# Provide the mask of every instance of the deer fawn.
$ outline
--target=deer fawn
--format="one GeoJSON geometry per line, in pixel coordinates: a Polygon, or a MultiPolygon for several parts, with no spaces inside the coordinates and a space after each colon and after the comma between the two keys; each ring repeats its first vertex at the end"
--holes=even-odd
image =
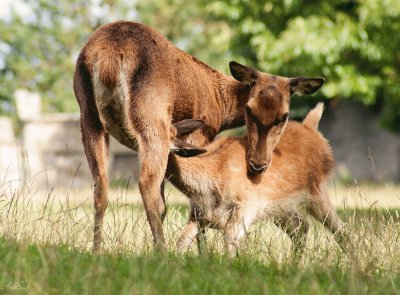
{"type": "Polygon", "coordinates": [[[249,133],[250,147],[248,154],[248,164],[251,171],[261,173],[265,170],[269,160],[268,155],[271,149],[258,134],[276,119],[284,119],[283,115],[288,112],[290,95],[295,92],[310,94],[319,89],[324,81],[320,78],[285,78],[259,72],[253,69],[234,62],[229,63],[233,78],[217,71],[177,48],[160,34],[145,25],[132,22],[121,21],[99,27],[91,36],[81,51],[77,60],[74,78],[74,91],[81,110],[81,127],[84,149],[95,184],[94,191],[95,221],[93,251],[100,249],[103,218],[107,204],[108,187],[107,166],[108,143],[110,134],[123,145],[139,152],[141,164],[139,187],[156,246],[162,247],[166,245],[162,227],[162,222],[166,211],[163,186],[170,147],[170,127],[172,123],[187,119],[202,119],[205,123],[201,129],[188,136],[187,140],[199,147],[211,142],[217,133],[223,130],[243,125],[246,105],[249,109],[248,121],[252,128],[249,133]],[[277,103],[280,108],[277,117],[272,117],[271,110],[277,103]]]}
{"type": "MultiPolygon", "coordinates": [[[[227,248],[230,254],[236,253],[239,240],[244,237],[254,220],[270,218],[292,238],[295,254],[301,254],[304,246],[308,225],[303,213],[308,212],[330,230],[341,247],[345,250],[348,239],[344,226],[330,202],[327,192],[326,184],[335,162],[328,141],[316,130],[323,111],[323,104],[319,103],[307,116],[302,123],[287,120],[287,116],[275,122],[273,126],[283,126],[280,132],[274,132],[271,138],[265,139],[276,144],[272,148],[273,156],[268,156],[268,167],[264,174],[249,173],[247,169],[246,156],[251,147],[247,138],[236,138],[226,137],[217,139],[206,147],[207,152],[196,157],[184,159],[171,154],[168,163],[167,175],[170,182],[189,197],[191,210],[189,220],[178,242],[178,250],[182,251],[190,245],[195,238],[199,240],[206,227],[212,227],[223,231],[227,248]]],[[[172,134],[180,135],[182,129],[179,122],[172,126],[172,134]]],[[[173,146],[186,148],[179,138],[173,138],[173,146]]],[[[192,121],[192,130],[198,128],[202,122],[192,121]]],[[[190,132],[188,126],[191,122],[185,122],[185,133],[190,132]]],[[[259,137],[266,137],[261,131],[259,137]]],[[[205,152],[199,148],[198,153],[205,152]]],[[[250,112],[245,116],[251,116],[250,112]]]]}

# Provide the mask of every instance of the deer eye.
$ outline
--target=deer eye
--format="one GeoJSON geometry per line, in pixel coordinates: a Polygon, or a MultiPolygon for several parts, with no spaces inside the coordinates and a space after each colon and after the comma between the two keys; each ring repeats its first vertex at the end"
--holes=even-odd
{"type": "Polygon", "coordinates": [[[275,126],[285,122],[287,119],[289,114],[287,113],[286,113],[279,119],[280,118],[276,118],[273,124],[275,126]]]}
{"type": "Polygon", "coordinates": [[[254,116],[250,107],[248,106],[246,106],[246,113],[249,117],[254,118],[254,116]]]}

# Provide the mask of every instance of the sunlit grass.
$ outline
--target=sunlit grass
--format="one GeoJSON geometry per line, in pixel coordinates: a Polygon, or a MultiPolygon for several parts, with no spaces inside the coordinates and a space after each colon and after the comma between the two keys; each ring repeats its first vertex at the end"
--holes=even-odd
{"type": "Polygon", "coordinates": [[[304,293],[308,290],[313,293],[351,293],[355,294],[375,292],[385,294],[398,292],[400,264],[400,230],[399,213],[396,209],[371,207],[352,209],[346,208],[338,210],[341,217],[346,223],[351,236],[356,262],[352,261],[338,246],[329,232],[316,222],[312,222],[304,255],[298,263],[294,261],[291,252],[291,242],[288,236],[270,222],[260,222],[253,226],[247,239],[241,244],[238,258],[232,260],[224,255],[222,234],[210,229],[207,232],[207,248],[205,256],[199,256],[195,244],[185,256],[176,254],[175,244],[188,215],[187,203],[170,202],[164,228],[168,243],[168,254],[155,254],[152,247],[152,237],[141,202],[127,202],[127,195],[132,192],[118,188],[111,191],[111,200],[105,216],[102,250],[100,255],[91,255],[93,231],[93,210],[90,192],[86,198],[74,199],[67,190],[62,196],[52,191],[37,197],[39,193],[28,189],[12,192],[4,190],[0,197],[0,237],[1,259],[0,283],[24,281],[29,287],[24,293],[40,294],[43,287],[46,293],[66,293],[92,294],[96,291],[105,294],[119,293],[130,294],[184,294],[228,294],[244,292],[251,293],[304,293]],[[111,274],[119,276],[112,281],[106,275],[111,274]],[[102,279],[106,287],[102,288],[102,279]]]}

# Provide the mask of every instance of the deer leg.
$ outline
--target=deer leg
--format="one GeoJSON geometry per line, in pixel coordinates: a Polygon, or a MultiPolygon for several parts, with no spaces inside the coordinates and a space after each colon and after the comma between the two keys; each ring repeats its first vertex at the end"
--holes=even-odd
{"type": "Polygon", "coordinates": [[[164,179],[161,184],[160,189],[161,198],[161,202],[159,202],[159,212],[161,216],[161,222],[163,223],[164,220],[166,216],[167,210],[166,204],[165,191],[165,179],[164,179]]]}
{"type": "Polygon", "coordinates": [[[308,223],[304,220],[303,216],[298,213],[287,213],[282,216],[278,219],[274,220],[274,223],[287,233],[290,238],[291,238],[292,242],[294,256],[296,260],[300,258],[304,250],[305,245],[306,241],[306,237],[309,227],[308,223]]]}
{"type": "Polygon", "coordinates": [[[189,220],[182,232],[178,240],[177,245],[178,252],[182,253],[189,248],[195,238],[196,238],[197,246],[199,254],[204,254],[204,247],[206,242],[205,231],[206,229],[203,223],[199,223],[195,210],[192,207],[189,216],[189,220]]]}
{"type": "Polygon", "coordinates": [[[86,157],[89,165],[94,182],[94,194],[93,192],[95,212],[94,230],[93,251],[96,252],[100,249],[102,238],[102,229],[104,214],[107,206],[108,186],[107,166],[108,150],[108,144],[109,138],[97,117],[91,115],[90,113],[82,112],[81,117],[81,123],[82,139],[86,157]]]}
{"type": "Polygon", "coordinates": [[[232,209],[231,216],[225,228],[224,235],[225,244],[226,250],[229,256],[233,257],[238,255],[238,248],[240,240],[245,237],[251,224],[253,220],[253,216],[245,216],[244,212],[240,206],[236,206],[236,207],[232,209]]]}
{"type": "Polygon", "coordinates": [[[348,233],[345,226],[338,216],[336,211],[330,201],[326,190],[322,190],[314,194],[312,203],[311,201],[308,207],[309,207],[311,215],[323,224],[333,235],[336,241],[345,252],[348,253],[351,245],[348,233]]]}
{"type": "Polygon", "coordinates": [[[199,228],[197,222],[192,220],[189,220],[187,224],[185,226],[177,242],[177,249],[179,253],[183,253],[183,252],[188,250],[193,241],[197,236],[199,232],[199,228]]]}
{"type": "Polygon", "coordinates": [[[206,227],[210,223],[203,221],[205,220],[201,220],[201,216],[202,214],[192,207],[190,213],[189,221],[190,220],[196,222],[198,229],[196,237],[196,240],[198,252],[201,255],[205,254],[206,242],[206,234],[205,236],[206,231],[206,227]]]}
{"type": "Polygon", "coordinates": [[[162,227],[162,213],[159,211],[164,211],[164,207],[162,195],[160,191],[164,179],[167,163],[169,151],[169,130],[166,128],[167,124],[156,124],[152,122],[148,124],[139,137],[139,151],[141,159],[141,168],[139,182],[139,187],[147,217],[153,235],[155,246],[158,248],[165,248],[166,243],[162,227]]]}
{"type": "Polygon", "coordinates": [[[206,227],[200,224],[198,224],[198,234],[196,235],[196,239],[198,252],[200,255],[204,255],[205,253],[206,246],[207,242],[206,237],[206,227]]]}
{"type": "Polygon", "coordinates": [[[246,230],[244,226],[243,222],[237,222],[239,223],[232,224],[227,228],[224,235],[225,247],[227,252],[230,257],[234,257],[238,255],[238,248],[240,240],[246,235],[246,230]]]}
{"type": "Polygon", "coordinates": [[[97,252],[100,248],[102,237],[102,227],[104,214],[107,206],[108,186],[107,165],[109,138],[108,134],[100,120],[98,111],[95,103],[92,85],[88,77],[89,73],[85,66],[80,64],[74,77],[74,91],[80,106],[81,114],[80,120],[83,144],[85,153],[94,182],[94,192],[93,192],[95,212],[94,228],[93,251],[97,252]]]}

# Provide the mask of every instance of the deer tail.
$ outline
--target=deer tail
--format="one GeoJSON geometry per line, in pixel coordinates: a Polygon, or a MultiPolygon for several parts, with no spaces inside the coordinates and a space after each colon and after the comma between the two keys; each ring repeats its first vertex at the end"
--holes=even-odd
{"type": "Polygon", "coordinates": [[[324,104],[322,103],[318,103],[317,106],[312,109],[307,115],[303,122],[304,125],[314,129],[317,129],[324,109],[324,104]]]}

